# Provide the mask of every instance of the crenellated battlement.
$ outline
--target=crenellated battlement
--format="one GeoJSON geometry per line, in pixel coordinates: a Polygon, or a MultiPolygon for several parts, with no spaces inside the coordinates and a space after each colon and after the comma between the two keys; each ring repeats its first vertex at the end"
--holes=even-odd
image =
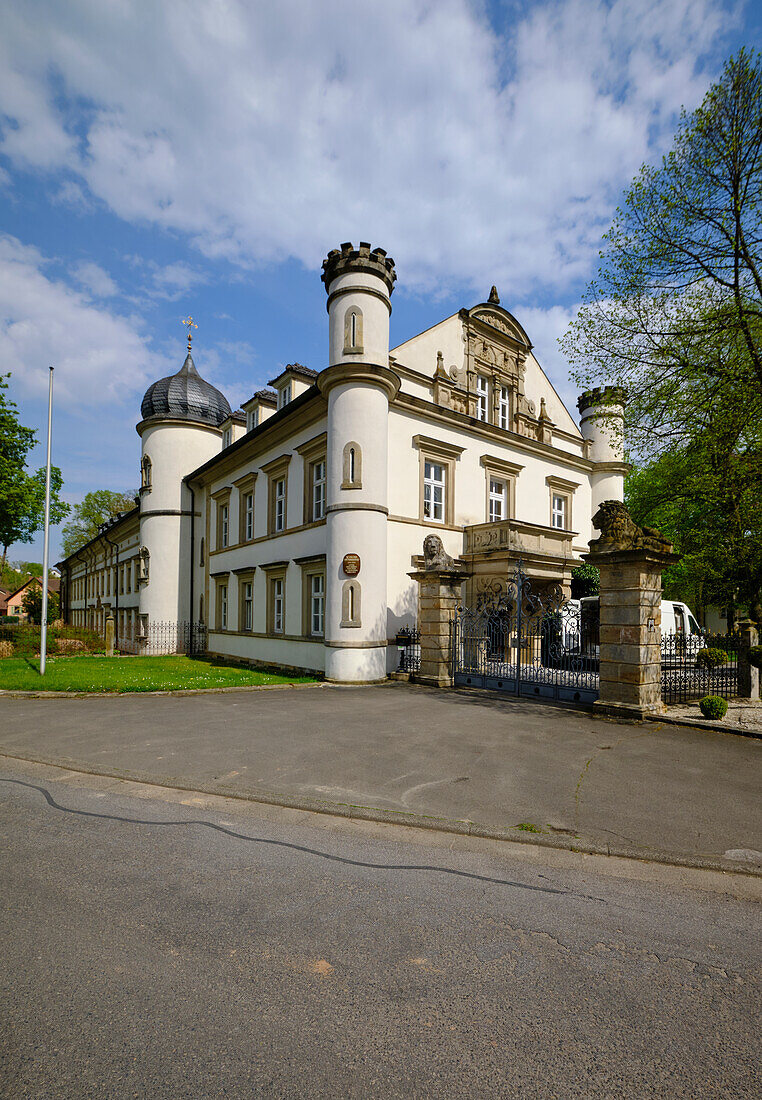
{"type": "Polygon", "coordinates": [[[625,406],[627,399],[627,392],[623,387],[615,385],[607,385],[582,392],[576,403],[581,415],[590,408],[613,406],[625,406]]]}
{"type": "Polygon", "coordinates": [[[338,276],[352,272],[362,272],[378,276],[385,282],[389,294],[391,294],[397,277],[393,259],[381,248],[372,249],[369,243],[361,242],[356,250],[350,242],[346,242],[338,249],[331,250],[323,263],[322,279],[328,292],[331,284],[338,276]]]}

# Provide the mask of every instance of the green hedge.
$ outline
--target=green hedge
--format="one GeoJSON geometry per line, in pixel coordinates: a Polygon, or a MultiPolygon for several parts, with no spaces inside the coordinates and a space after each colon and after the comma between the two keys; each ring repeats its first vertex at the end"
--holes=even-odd
{"type": "Polygon", "coordinates": [[[696,657],[696,662],[698,667],[710,669],[729,663],[729,657],[727,652],[723,649],[716,647],[712,647],[699,650],[696,657]]]}
{"type": "MultiPolygon", "coordinates": [[[[47,629],[47,651],[51,654],[73,655],[91,653],[101,653],[105,651],[105,641],[99,634],[88,629],[70,626],[51,626],[47,629]]],[[[0,657],[13,657],[36,656],[40,651],[40,626],[26,623],[0,625],[0,657]]]]}
{"type": "Polygon", "coordinates": [[[700,710],[705,718],[712,720],[719,720],[723,718],[727,712],[728,705],[725,699],[719,696],[708,695],[701,699],[699,703],[700,710]]]}

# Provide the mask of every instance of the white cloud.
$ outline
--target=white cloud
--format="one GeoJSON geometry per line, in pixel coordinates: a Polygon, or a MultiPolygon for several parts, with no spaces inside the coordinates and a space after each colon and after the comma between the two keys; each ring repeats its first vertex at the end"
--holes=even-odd
{"type": "Polygon", "coordinates": [[[119,291],[117,285],[106,271],[99,265],[92,261],[82,261],[73,268],[72,274],[75,280],[95,298],[107,298],[116,296],[119,291]]]}
{"type": "MultiPolygon", "coordinates": [[[[140,332],[141,320],[135,317],[126,318],[93,303],[89,295],[65,282],[51,277],[45,270],[51,263],[35,248],[24,245],[14,237],[0,236],[0,360],[4,371],[10,370],[16,386],[32,397],[47,393],[49,365],[56,366],[56,400],[75,407],[117,404],[136,395],[156,378],[169,372],[167,362],[153,352],[140,332]]],[[[83,264],[79,271],[94,269],[107,279],[107,275],[94,264],[83,264]]]]}
{"type": "Polygon", "coordinates": [[[482,7],[459,0],[388,0],[383,4],[282,0],[277,4],[253,4],[238,0],[163,0],[163,4],[106,4],[96,0],[64,5],[38,4],[33,28],[23,6],[4,22],[5,65],[0,63],[0,107],[9,119],[0,147],[18,166],[68,170],[121,217],[188,235],[206,255],[250,265],[292,256],[315,268],[329,246],[360,237],[385,246],[398,260],[400,285],[424,290],[497,281],[509,299],[529,301],[543,289],[562,294],[588,275],[617,196],[643,160],[661,150],[673,129],[675,110],[700,100],[733,15],[717,0],[560,0],[532,4],[508,25],[508,40],[496,40],[482,7]]]}

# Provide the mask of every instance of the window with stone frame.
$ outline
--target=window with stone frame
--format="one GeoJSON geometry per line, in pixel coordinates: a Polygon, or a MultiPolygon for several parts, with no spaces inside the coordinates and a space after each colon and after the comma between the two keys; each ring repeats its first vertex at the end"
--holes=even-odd
{"type": "Polygon", "coordinates": [[[227,488],[214,495],[216,514],[216,550],[228,548],[230,544],[230,489],[227,488]]]}
{"type": "Polygon", "coordinates": [[[238,524],[239,528],[238,537],[240,544],[251,542],[254,538],[255,506],[255,474],[248,474],[234,483],[237,490],[238,500],[238,524]]]}
{"type": "Polygon", "coordinates": [[[579,484],[550,474],[546,479],[549,491],[549,525],[556,530],[571,530],[573,522],[572,511],[573,496],[579,484]]]}
{"type": "Polygon", "coordinates": [[[477,375],[476,380],[476,393],[477,397],[476,416],[479,421],[489,422],[489,379],[483,375],[477,375]]]}
{"type": "Polygon", "coordinates": [[[268,577],[268,608],[269,630],[271,634],[283,634],[285,630],[285,589],[286,581],[285,571],[268,577]]]}
{"type": "Polygon", "coordinates": [[[494,477],[490,477],[489,496],[489,522],[500,522],[507,518],[508,486],[505,480],[499,479],[494,477]]]}
{"type": "Polygon", "coordinates": [[[447,470],[445,464],[426,459],[424,463],[424,490],[423,513],[425,519],[433,523],[444,523],[446,512],[446,482],[447,470]]]}
{"type": "Polygon", "coordinates": [[[268,535],[280,534],[287,530],[288,522],[287,504],[288,490],[288,472],[291,455],[287,454],[267,464],[261,469],[267,475],[268,515],[267,531],[268,535]]]}
{"type": "Polygon", "coordinates": [[[326,499],[326,477],[327,465],[326,460],[327,432],[323,432],[295,448],[302,459],[303,481],[303,524],[319,522],[325,519],[326,499]]]}
{"type": "Polygon", "coordinates": [[[227,631],[229,627],[229,608],[228,599],[229,589],[228,578],[226,575],[224,578],[216,580],[216,629],[222,631],[227,631]]]}
{"type": "Polygon", "coordinates": [[[498,422],[501,429],[507,430],[511,430],[511,392],[510,387],[503,385],[500,389],[498,407],[498,422]]]}
{"type": "Polygon", "coordinates": [[[238,575],[239,601],[239,631],[251,632],[254,628],[254,577],[252,573],[238,575]]]}
{"type": "Polygon", "coordinates": [[[515,517],[516,480],[524,466],[487,454],[480,456],[480,464],[485,470],[486,493],[485,516],[487,522],[500,522],[515,517]]]}

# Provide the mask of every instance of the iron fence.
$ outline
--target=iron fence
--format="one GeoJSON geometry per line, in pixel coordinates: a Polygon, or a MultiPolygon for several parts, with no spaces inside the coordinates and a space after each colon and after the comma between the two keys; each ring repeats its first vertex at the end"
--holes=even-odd
{"type": "Polygon", "coordinates": [[[123,653],[151,656],[174,654],[194,655],[204,653],[207,645],[207,633],[205,623],[182,621],[178,622],[166,621],[155,621],[148,623],[143,632],[134,637],[120,636],[117,643],[118,650],[123,653]]]}
{"type": "Polygon", "coordinates": [[[405,672],[420,672],[421,651],[420,646],[420,632],[418,628],[406,628],[397,633],[395,641],[400,650],[400,660],[398,671],[405,672]]]}
{"type": "Polygon", "coordinates": [[[720,635],[706,634],[662,633],[661,647],[662,700],[667,704],[683,702],[711,695],[718,695],[727,699],[739,694],[739,663],[747,657],[743,640],[739,635],[731,634],[720,635]]]}

